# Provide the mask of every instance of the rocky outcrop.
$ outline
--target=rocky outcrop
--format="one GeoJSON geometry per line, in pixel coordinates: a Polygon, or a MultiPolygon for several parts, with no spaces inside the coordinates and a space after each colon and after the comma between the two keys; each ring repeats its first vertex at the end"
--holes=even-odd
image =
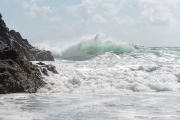
{"type": "Polygon", "coordinates": [[[0,13],[0,41],[4,43],[5,44],[10,47],[15,48],[20,52],[21,52],[26,60],[31,61],[54,61],[54,60],[53,56],[52,56],[50,51],[40,50],[30,45],[28,41],[26,40],[28,39],[23,39],[20,33],[15,31],[16,30],[10,30],[9,32],[9,28],[6,25],[3,19],[2,20],[2,16],[0,13]]]}
{"type": "Polygon", "coordinates": [[[0,41],[0,94],[11,93],[20,93],[24,92],[29,93],[34,93],[41,87],[45,85],[45,83],[42,79],[41,74],[38,68],[30,62],[29,62],[26,60],[24,58],[20,52],[19,52],[15,49],[5,45],[5,44],[0,41]]]}
{"type": "Polygon", "coordinates": [[[49,76],[48,71],[49,71],[55,74],[58,74],[57,70],[56,72],[56,67],[50,64],[46,65],[45,63],[39,62],[40,63],[36,63],[40,69],[43,74],[47,76],[49,76]]]}

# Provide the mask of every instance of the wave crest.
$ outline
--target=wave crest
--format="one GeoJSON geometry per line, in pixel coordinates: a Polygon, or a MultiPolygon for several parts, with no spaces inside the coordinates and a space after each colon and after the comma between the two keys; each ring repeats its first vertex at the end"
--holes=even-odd
{"type": "Polygon", "coordinates": [[[61,58],[71,60],[86,60],[96,56],[99,55],[103,54],[107,52],[112,52],[116,54],[127,53],[128,53],[132,52],[134,48],[128,45],[129,44],[122,43],[120,44],[116,42],[110,41],[102,41],[98,39],[98,36],[100,35],[96,35],[96,37],[92,40],[85,41],[81,41],[81,42],[68,48],[63,51],[62,50],[61,58]]]}
{"type": "Polygon", "coordinates": [[[50,50],[55,58],[60,58],[68,60],[79,61],[87,60],[97,56],[100,55],[104,54],[108,52],[118,55],[125,53],[131,55],[133,55],[151,53],[159,57],[161,57],[161,51],[157,49],[158,50],[154,50],[154,48],[148,48],[143,46],[131,44],[129,44],[122,42],[116,42],[114,41],[110,38],[107,39],[107,38],[102,35],[104,34],[98,34],[96,35],[83,37],[79,39],[77,39],[81,41],[77,43],[70,46],[68,46],[62,47],[62,44],[58,44],[51,46],[50,45],[50,44],[45,43],[47,44],[42,43],[38,45],[36,45],[39,49],[46,50],[50,50]]]}

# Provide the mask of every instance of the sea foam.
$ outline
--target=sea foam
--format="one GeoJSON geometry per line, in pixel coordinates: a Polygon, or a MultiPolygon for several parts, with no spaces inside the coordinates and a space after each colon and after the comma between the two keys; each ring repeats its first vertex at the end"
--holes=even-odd
{"type": "Polygon", "coordinates": [[[50,76],[44,76],[43,74],[44,79],[48,84],[43,88],[39,90],[39,92],[61,93],[86,94],[88,93],[92,94],[96,93],[101,94],[112,94],[124,92],[149,92],[172,91],[179,91],[180,89],[179,79],[180,69],[180,65],[170,65],[156,64],[158,57],[155,55],[150,53],[144,59],[140,57],[138,58],[127,55],[117,55],[113,53],[105,53],[107,54],[100,55],[96,57],[89,60],[81,61],[60,60],[56,59],[55,62],[46,62],[46,64],[53,64],[56,68],[59,73],[57,75],[50,72],[49,73],[50,76]],[[153,59],[148,59],[149,56],[153,59]]]}
{"type": "Polygon", "coordinates": [[[123,92],[149,92],[172,91],[180,91],[180,85],[180,48],[172,48],[164,47],[160,48],[156,47],[148,48],[143,46],[124,43],[115,41],[111,39],[106,39],[97,34],[86,39],[82,39],[78,42],[67,47],[60,49],[52,46],[53,51],[52,51],[56,58],[55,62],[44,62],[47,64],[53,64],[56,68],[59,74],[54,74],[50,72],[48,77],[43,75],[44,79],[47,84],[44,88],[40,89],[39,92],[62,93],[66,93],[85,94],[89,93],[92,94],[96,93],[101,94],[111,94],[123,92]]]}

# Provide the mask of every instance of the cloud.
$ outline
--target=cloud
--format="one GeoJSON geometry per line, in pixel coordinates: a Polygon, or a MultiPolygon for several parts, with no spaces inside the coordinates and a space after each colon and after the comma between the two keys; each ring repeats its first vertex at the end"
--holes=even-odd
{"type": "Polygon", "coordinates": [[[153,7],[149,8],[141,13],[143,18],[149,25],[156,26],[168,26],[174,23],[175,23],[176,19],[174,18],[172,12],[171,14],[171,10],[167,7],[162,5],[160,5],[153,7]]]}
{"type": "Polygon", "coordinates": [[[101,5],[104,9],[105,8],[104,14],[105,13],[107,15],[115,15],[119,12],[122,7],[123,3],[122,5],[122,1],[116,0],[107,0],[103,2],[102,1],[101,5]]]}
{"type": "Polygon", "coordinates": [[[109,35],[118,40],[123,40],[132,43],[147,44],[145,45],[153,44],[153,41],[163,39],[169,39],[166,37],[164,35],[173,37],[169,34],[176,34],[178,40],[178,34],[180,27],[178,24],[180,17],[179,10],[180,0],[83,0],[75,1],[70,3],[67,1],[62,1],[54,0],[51,4],[51,6],[48,6],[47,0],[13,0],[18,2],[24,9],[21,11],[25,11],[26,14],[34,18],[32,19],[37,19],[37,21],[33,20],[33,22],[37,22],[43,19],[45,20],[46,26],[43,28],[39,27],[34,34],[38,32],[38,31],[42,31],[42,33],[38,33],[34,39],[50,40],[62,41],[65,43],[72,38],[76,38],[83,35],[97,33],[101,31],[109,35]],[[56,25],[51,28],[47,29],[49,25],[56,25]],[[63,4],[64,8],[56,7],[63,4]],[[148,40],[152,40],[150,43],[148,40]]]}
{"type": "Polygon", "coordinates": [[[35,17],[36,16],[36,12],[32,11],[29,12],[25,14],[27,14],[32,17],[35,17]]]}
{"type": "Polygon", "coordinates": [[[51,22],[58,22],[62,20],[62,18],[58,16],[54,15],[56,16],[52,16],[52,13],[56,13],[58,10],[58,9],[54,7],[44,6],[39,6],[38,7],[37,2],[41,2],[43,0],[31,0],[27,2],[26,0],[26,2],[22,0],[13,0],[16,2],[20,3],[21,5],[25,10],[25,12],[23,12],[31,17],[41,16],[42,17],[46,20],[50,21],[51,22]],[[52,17],[49,17],[50,16],[52,17]]]}
{"type": "Polygon", "coordinates": [[[102,16],[98,15],[94,15],[93,17],[93,21],[99,23],[106,23],[107,22],[102,16]]]}
{"type": "Polygon", "coordinates": [[[179,0],[122,0],[124,4],[124,5],[128,5],[134,7],[141,7],[153,5],[157,5],[161,4],[165,6],[172,7],[177,7],[177,3],[180,2],[179,0]]]}
{"type": "Polygon", "coordinates": [[[32,0],[29,2],[25,2],[21,1],[21,3],[22,7],[26,9],[28,11],[24,13],[26,13],[31,16],[34,17],[38,14],[43,15],[41,16],[46,16],[47,13],[53,13],[57,11],[57,9],[56,8],[52,8],[48,6],[45,6],[39,7],[36,2],[40,1],[42,0],[32,0]]]}
{"type": "Polygon", "coordinates": [[[72,12],[73,13],[81,16],[85,19],[88,19],[89,17],[95,10],[99,5],[99,2],[100,4],[102,0],[82,0],[81,4],[79,4],[72,6],[65,6],[65,7],[68,12],[72,12]]]}
{"type": "Polygon", "coordinates": [[[135,24],[135,20],[134,22],[129,16],[125,17],[121,17],[115,16],[114,19],[116,23],[124,26],[127,26],[135,24]]]}
{"type": "Polygon", "coordinates": [[[47,18],[47,19],[52,22],[57,22],[61,21],[61,18],[57,16],[49,18],[47,18]]]}
{"type": "Polygon", "coordinates": [[[72,13],[76,13],[80,5],[78,4],[79,5],[69,6],[65,6],[64,4],[64,8],[68,11],[66,12],[72,13]]]}

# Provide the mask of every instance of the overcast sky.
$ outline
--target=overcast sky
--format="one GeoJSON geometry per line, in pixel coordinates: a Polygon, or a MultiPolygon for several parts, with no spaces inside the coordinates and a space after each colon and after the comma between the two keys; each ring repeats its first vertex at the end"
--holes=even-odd
{"type": "Polygon", "coordinates": [[[32,44],[45,43],[52,44],[59,44],[63,45],[69,42],[78,41],[82,37],[102,33],[108,37],[113,39],[117,41],[123,41],[132,44],[138,44],[146,46],[180,46],[180,0],[0,0],[0,11],[8,27],[17,31],[32,44]]]}

